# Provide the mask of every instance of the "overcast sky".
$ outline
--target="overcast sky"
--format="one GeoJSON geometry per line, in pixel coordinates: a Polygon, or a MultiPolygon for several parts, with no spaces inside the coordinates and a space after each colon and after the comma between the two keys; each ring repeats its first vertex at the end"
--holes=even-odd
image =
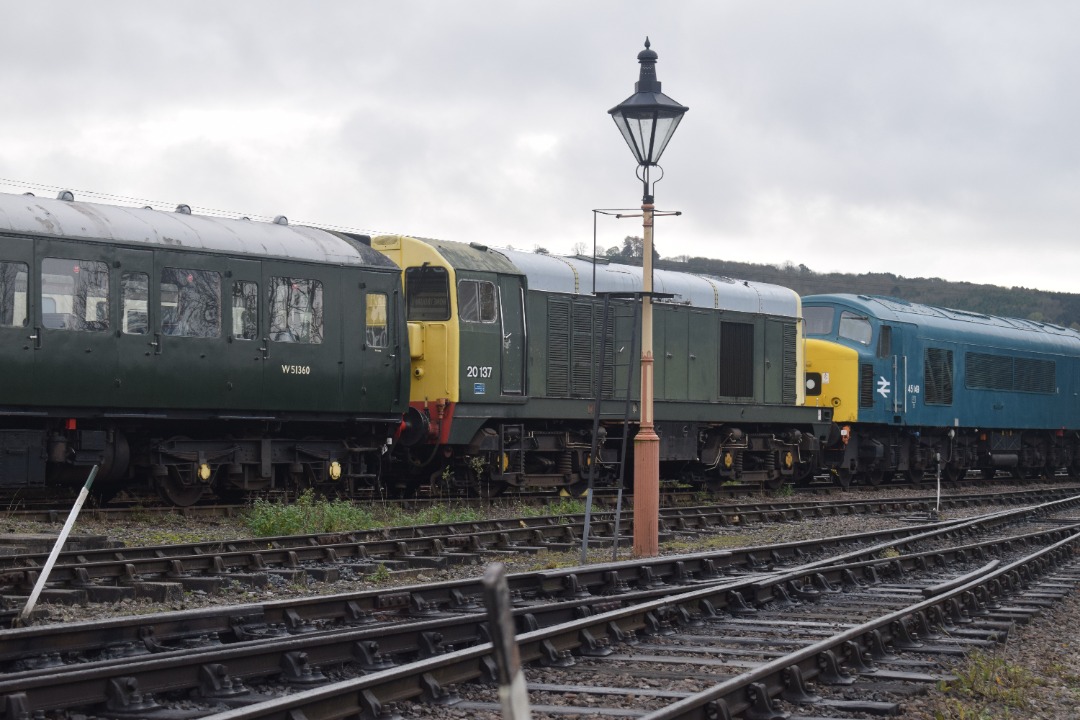
{"type": "MultiPolygon", "coordinates": [[[[606,111],[633,93],[644,38],[650,36],[664,92],[690,109],[661,160],[666,176],[655,188],[657,208],[684,213],[657,223],[656,248],[663,257],[690,255],[754,262],[803,264],[816,271],[879,272],[1075,292],[1080,258],[1080,3],[1063,0],[920,2],[709,0],[678,2],[623,0],[317,2],[191,1],[5,2],[0,45],[5,100],[0,111],[0,190],[53,196],[60,187],[74,189],[79,200],[124,199],[169,210],[182,201],[196,209],[375,232],[391,232],[566,253],[593,242],[593,208],[638,208],[642,197],[634,160],[606,111]]],[[[640,220],[601,218],[597,229],[601,248],[641,233],[640,220]]]]}

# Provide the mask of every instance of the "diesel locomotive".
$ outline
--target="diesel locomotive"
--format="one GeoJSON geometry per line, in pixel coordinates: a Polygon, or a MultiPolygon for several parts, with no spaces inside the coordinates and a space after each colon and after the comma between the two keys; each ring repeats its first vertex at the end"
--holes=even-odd
{"type": "Polygon", "coordinates": [[[196,216],[184,205],[171,212],[76,202],[66,191],[57,199],[0,194],[0,488],[10,489],[83,482],[91,465],[100,466],[96,487],[103,495],[134,485],[152,488],[176,505],[189,505],[209,491],[228,498],[252,491],[290,487],[332,488],[353,495],[378,489],[383,459],[407,405],[409,382],[399,268],[356,236],[290,225],[283,216],[270,223],[196,216]]]}
{"type": "Polygon", "coordinates": [[[854,481],[875,485],[898,474],[918,483],[928,471],[940,469],[944,479],[957,480],[976,470],[987,479],[1005,471],[1016,477],[1045,477],[1062,469],[1073,476],[1080,474],[1080,332],[1051,324],[927,306],[887,297],[840,294],[807,296],[803,300],[806,340],[807,404],[831,408],[842,439],[824,451],[821,462],[842,486],[854,481]]]}
{"type": "MultiPolygon", "coordinates": [[[[632,438],[640,390],[640,354],[634,350],[639,328],[633,294],[642,288],[642,268],[445,241],[396,236],[373,237],[371,244],[402,268],[412,377],[406,472],[392,473],[409,491],[422,484],[435,492],[497,492],[509,487],[579,488],[586,480],[591,466],[599,483],[613,483],[623,457],[624,437],[632,438]]],[[[806,407],[803,402],[803,343],[799,297],[790,288],[656,270],[654,288],[667,296],[655,304],[655,416],[663,475],[702,486],[738,479],[775,487],[813,472],[833,431],[830,407],[806,407]]]]}

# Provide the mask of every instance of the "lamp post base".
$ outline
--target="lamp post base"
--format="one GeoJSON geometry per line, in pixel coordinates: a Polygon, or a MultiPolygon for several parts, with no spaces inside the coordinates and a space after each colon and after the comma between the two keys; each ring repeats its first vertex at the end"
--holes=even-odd
{"type": "Polygon", "coordinates": [[[659,476],[658,478],[660,439],[651,424],[640,429],[634,440],[634,474],[633,555],[637,557],[654,557],[658,555],[659,476]]]}

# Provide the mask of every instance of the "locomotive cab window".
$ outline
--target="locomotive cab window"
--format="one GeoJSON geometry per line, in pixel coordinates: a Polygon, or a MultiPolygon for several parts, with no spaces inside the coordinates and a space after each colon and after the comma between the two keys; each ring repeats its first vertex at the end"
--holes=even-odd
{"type": "Polygon", "coordinates": [[[365,329],[365,342],[368,347],[377,348],[386,348],[389,344],[389,337],[387,319],[388,297],[385,293],[367,293],[366,298],[365,329]]]}
{"type": "Polygon", "coordinates": [[[121,328],[124,334],[148,334],[148,305],[149,277],[146,273],[136,272],[124,272],[121,276],[121,328]]]}
{"type": "Polygon", "coordinates": [[[461,280],[458,284],[459,315],[462,321],[477,323],[493,323],[497,321],[497,298],[495,284],[489,281],[461,280]]]}
{"type": "Polygon", "coordinates": [[[847,311],[843,311],[840,316],[839,329],[839,338],[851,340],[860,344],[870,346],[872,335],[872,326],[867,318],[847,311]]]}
{"type": "Polygon", "coordinates": [[[202,270],[164,267],[161,273],[160,295],[161,299],[161,331],[163,335],[182,337],[211,338],[220,336],[220,296],[221,282],[220,273],[202,270]]]}
{"type": "Polygon", "coordinates": [[[232,298],[232,331],[234,339],[243,340],[255,340],[258,335],[258,286],[256,282],[238,281],[233,283],[232,298]]]}
{"type": "Polygon", "coordinates": [[[405,272],[407,321],[444,321],[450,319],[450,302],[448,273],[445,268],[422,265],[424,266],[407,268],[405,272]]]}
{"type": "Polygon", "coordinates": [[[25,263],[14,262],[0,262],[0,326],[7,327],[22,327],[28,325],[27,292],[28,267],[25,263]]]}
{"type": "Polygon", "coordinates": [[[828,307],[820,307],[813,306],[809,307],[805,307],[803,313],[805,325],[805,334],[810,335],[828,335],[832,332],[835,313],[834,308],[828,307]]]}
{"type": "Polygon", "coordinates": [[[270,339],[279,342],[314,344],[321,344],[323,336],[323,297],[322,284],[319,280],[285,277],[272,277],[269,290],[270,339]]]}
{"type": "Polygon", "coordinates": [[[42,324],[45,328],[67,330],[100,332],[109,330],[109,278],[106,263],[74,259],[46,258],[42,262],[41,298],[42,304],[42,324]]]}
{"type": "Polygon", "coordinates": [[[880,358],[888,358],[892,353],[892,327],[883,325],[879,330],[879,334],[877,350],[877,356],[880,358]]]}

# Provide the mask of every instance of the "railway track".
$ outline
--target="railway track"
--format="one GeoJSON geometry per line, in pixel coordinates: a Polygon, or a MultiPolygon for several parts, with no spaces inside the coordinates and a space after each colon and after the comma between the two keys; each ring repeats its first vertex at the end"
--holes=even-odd
{"type": "MultiPolygon", "coordinates": [[[[251,500],[244,503],[224,503],[209,501],[183,507],[166,504],[156,494],[111,500],[105,506],[89,503],[82,508],[80,518],[109,521],[158,515],[176,515],[195,518],[240,518],[251,508],[251,500]]],[[[494,498],[432,496],[407,498],[374,497],[360,502],[414,510],[451,503],[462,507],[493,508],[512,508],[530,504],[542,505],[560,497],[557,491],[512,493],[494,498]]],[[[6,517],[31,522],[63,522],[75,498],[74,494],[31,495],[21,492],[0,494],[0,504],[6,517]]],[[[764,503],[782,499],[776,491],[766,490],[758,483],[732,483],[711,487],[707,490],[673,489],[675,482],[661,491],[661,506],[679,506],[699,503],[705,498],[715,502],[756,500],[764,503]]],[[[926,490],[934,485],[933,481],[914,483],[900,479],[878,486],[853,485],[843,489],[825,477],[817,482],[803,486],[787,486],[791,500],[836,496],[861,498],[888,497],[888,491],[926,490]]],[[[1038,491],[1024,486],[1043,487],[1047,481],[1075,487],[1075,478],[1059,475],[1047,480],[1020,480],[1005,476],[996,480],[978,479],[978,484],[964,480],[940,482],[944,492],[968,492],[976,488],[981,492],[1038,491]]],[[[599,505],[614,505],[617,492],[615,488],[596,488],[593,495],[599,505]]],[[[296,494],[280,493],[262,498],[272,502],[293,502],[296,494]]],[[[625,490],[623,498],[632,499],[632,490],[625,490]]]]}
{"type": "MultiPolygon", "coordinates": [[[[571,551],[581,547],[585,523],[584,515],[562,515],[383,529],[374,531],[279,537],[128,548],[82,548],[60,553],[41,599],[61,603],[116,602],[143,597],[160,602],[179,598],[184,591],[216,592],[232,584],[262,588],[269,583],[332,582],[342,579],[359,579],[385,569],[387,575],[461,564],[474,565],[499,554],[571,551]]],[[[723,506],[667,508],[661,511],[660,530],[663,539],[696,536],[754,524],[853,515],[908,515],[927,512],[935,498],[925,497],[896,500],[882,499],[825,503],[795,502],[747,503],[723,506]]],[[[33,589],[47,558],[48,548],[32,549],[16,545],[0,558],[0,621],[10,621],[33,589]]],[[[1010,506],[1069,495],[1069,487],[1052,490],[983,493],[943,498],[942,507],[1010,506]]],[[[610,511],[600,511],[589,519],[589,545],[614,548],[628,541],[632,531],[626,518],[620,526],[610,511]]]]}
{"type": "MultiPolygon", "coordinates": [[[[1028,619],[1080,579],[1071,566],[1080,537],[1079,496],[1037,506],[1011,509],[880,538],[850,537],[510,576],[518,638],[538,702],[568,709],[582,705],[622,717],[780,717],[771,703],[829,704],[831,712],[854,710],[851,697],[829,697],[831,687],[853,687],[855,678],[920,684],[944,677],[932,658],[1000,639],[1010,623],[1028,619]]],[[[476,580],[469,584],[378,591],[369,607],[359,593],[353,596],[15,630],[0,634],[0,655],[7,671],[0,679],[3,720],[44,713],[57,718],[89,713],[102,717],[186,718],[436,717],[447,702],[481,716],[499,706],[493,689],[475,682],[493,677],[488,632],[476,580]]]]}

